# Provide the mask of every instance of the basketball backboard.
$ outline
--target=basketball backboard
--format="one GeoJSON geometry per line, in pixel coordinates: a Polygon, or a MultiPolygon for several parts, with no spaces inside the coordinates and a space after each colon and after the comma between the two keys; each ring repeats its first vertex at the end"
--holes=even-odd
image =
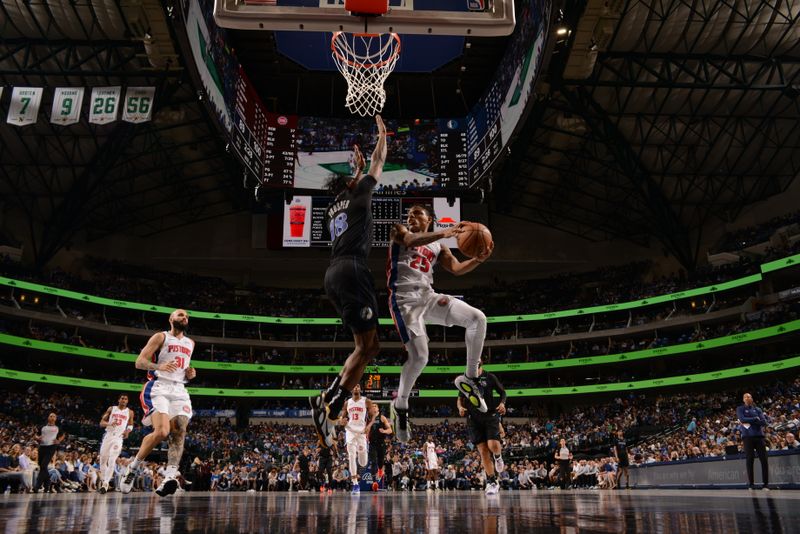
{"type": "Polygon", "coordinates": [[[317,32],[333,32],[337,31],[354,32],[473,36],[502,36],[512,34],[515,24],[514,0],[390,0],[390,11],[385,16],[365,18],[350,15],[344,8],[344,0],[215,0],[214,15],[217,25],[227,28],[253,30],[287,30],[317,32]]]}

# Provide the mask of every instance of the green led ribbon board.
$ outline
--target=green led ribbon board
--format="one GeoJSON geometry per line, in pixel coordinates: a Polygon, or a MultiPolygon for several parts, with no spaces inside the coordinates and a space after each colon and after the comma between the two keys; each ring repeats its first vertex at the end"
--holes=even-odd
{"type": "MultiPolygon", "coordinates": [[[[696,342],[610,355],[581,357],[559,360],[498,364],[485,364],[485,369],[490,372],[504,372],[546,370],[582,366],[601,365],[681,354],[735,345],[800,331],[800,319],[782,324],[753,331],[696,342]]],[[[30,339],[6,334],[0,334],[0,344],[35,350],[63,353],[79,356],[133,363],[137,359],[135,354],[115,352],[30,339]]],[[[341,367],[328,365],[293,365],[217,362],[198,360],[191,360],[194,368],[224,371],[255,372],[290,374],[338,374],[341,367]]],[[[459,374],[463,372],[463,366],[428,366],[423,370],[423,374],[459,374]]],[[[400,375],[402,366],[369,366],[368,371],[400,375]]]]}
{"type": "MultiPolygon", "coordinates": [[[[800,355],[784,360],[702,373],[631,382],[611,383],[569,387],[507,389],[508,397],[539,397],[629,391],[700,383],[791,369],[800,366],[800,355]]],[[[56,385],[119,391],[141,391],[144,384],[87,379],[0,369],[0,378],[56,385]]],[[[270,398],[293,398],[306,397],[320,393],[315,390],[245,389],[198,387],[188,386],[187,390],[191,395],[225,397],[270,398]]],[[[420,398],[451,398],[457,395],[457,390],[420,390],[420,398]]]]}
{"type": "MultiPolygon", "coordinates": [[[[621,311],[719,292],[741,287],[761,281],[761,273],[722,283],[665,295],[651,297],[639,300],[613,304],[542,313],[486,317],[489,323],[506,323],[538,321],[601,313],[621,311]]],[[[168,314],[175,308],[105,298],[8,278],[0,277],[0,284],[16,288],[99,305],[148,312],[168,314]]],[[[342,324],[339,318],[297,318],[245,315],[187,310],[190,316],[197,319],[224,320],[255,323],[286,325],[333,325],[342,324]]],[[[382,325],[393,325],[391,318],[381,318],[378,322],[382,325]]]]}

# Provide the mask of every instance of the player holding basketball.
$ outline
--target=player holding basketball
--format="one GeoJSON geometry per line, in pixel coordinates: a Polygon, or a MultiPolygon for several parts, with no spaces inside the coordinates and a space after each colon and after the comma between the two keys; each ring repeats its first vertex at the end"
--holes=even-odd
{"type": "Polygon", "coordinates": [[[131,491],[139,465],[158,444],[167,438],[169,444],[167,466],[164,479],[155,492],[161,496],[172,495],[179,487],[177,479],[179,462],[182,456],[188,423],[192,415],[191,401],[183,384],[196,376],[196,370],[189,366],[195,343],[184,334],[188,326],[188,316],[185,310],[177,309],[169,315],[170,330],[154,334],[140,353],[135,363],[136,369],[148,370],[148,379],[139,398],[145,413],[143,420],[145,426],[153,425],[153,432],[145,436],[136,457],[127,467],[120,486],[123,494],[131,491]]]}
{"type": "Polygon", "coordinates": [[[322,394],[309,399],[312,410],[312,420],[323,446],[332,447],[336,419],[353,389],[361,379],[365,368],[379,352],[377,304],[372,276],[367,263],[373,237],[372,200],[373,191],[382,173],[387,151],[385,126],[380,116],[376,115],[378,138],[372,157],[368,174],[361,176],[365,164],[364,159],[357,145],[354,150],[357,172],[353,178],[336,177],[329,182],[328,186],[335,199],[325,213],[332,241],[332,257],[324,279],[326,293],[342,319],[344,325],[352,331],[356,347],[347,359],[340,373],[322,394]]]}
{"type": "Polygon", "coordinates": [[[346,436],[346,448],[348,456],[353,492],[360,492],[358,472],[358,466],[366,467],[368,460],[367,430],[372,424],[373,402],[361,395],[360,385],[356,384],[352,392],[352,397],[346,401],[344,410],[342,414],[342,424],[345,428],[346,436]]]}
{"type": "Polygon", "coordinates": [[[127,438],[133,427],[134,413],[128,406],[128,397],[125,393],[119,396],[117,405],[108,407],[100,421],[100,426],[106,429],[101,445],[99,454],[100,472],[100,482],[99,493],[104,494],[109,490],[109,482],[114,472],[116,461],[122,451],[123,440],[127,438]]]}
{"type": "Polygon", "coordinates": [[[411,429],[408,420],[409,398],[412,388],[428,361],[428,340],[425,322],[438,325],[464,327],[467,358],[465,374],[455,380],[456,387],[479,411],[486,412],[486,405],[475,382],[486,333],[486,317],[481,311],[458,299],[435,292],[432,287],[434,266],[438,263],[446,270],[458,276],[472,271],[487,260],[493,251],[493,244],[481,250],[476,257],[462,262],[439,240],[457,235],[463,231],[463,224],[436,232],[428,231],[434,219],[431,209],[415,204],[409,210],[405,226],[398,224],[392,230],[387,272],[390,311],[408,356],[401,373],[397,396],[391,407],[391,417],[396,435],[401,442],[407,442],[411,437],[411,429]]]}

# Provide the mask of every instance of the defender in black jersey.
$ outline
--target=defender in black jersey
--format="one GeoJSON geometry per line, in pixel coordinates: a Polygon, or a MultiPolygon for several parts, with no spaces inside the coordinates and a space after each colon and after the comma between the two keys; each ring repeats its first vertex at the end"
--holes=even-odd
{"type": "Polygon", "coordinates": [[[499,485],[496,478],[498,473],[504,471],[504,462],[501,455],[502,454],[500,419],[506,412],[505,404],[507,396],[504,388],[494,374],[484,372],[482,364],[480,364],[476,381],[482,391],[488,409],[485,413],[478,410],[463,394],[459,394],[457,404],[460,416],[467,416],[467,426],[471,441],[477,448],[481,456],[483,466],[487,476],[486,493],[490,495],[499,492],[499,485]]]}
{"type": "Polygon", "coordinates": [[[630,489],[629,470],[630,460],[629,460],[627,443],[625,439],[623,430],[618,430],[616,439],[614,442],[613,452],[618,466],[617,487],[621,489],[622,485],[622,477],[625,476],[627,489],[630,489]]]}
{"type": "Polygon", "coordinates": [[[339,313],[345,326],[352,331],[356,347],[346,361],[340,373],[323,394],[309,399],[314,425],[323,445],[329,447],[333,444],[336,420],[353,387],[360,381],[365,368],[379,351],[377,305],[372,275],[367,264],[373,236],[373,224],[371,208],[373,190],[382,173],[387,151],[385,126],[380,116],[375,116],[378,133],[378,139],[371,159],[368,174],[361,176],[365,165],[364,158],[357,146],[354,147],[356,174],[352,179],[335,178],[328,184],[335,199],[327,209],[325,221],[332,240],[331,262],[326,272],[324,283],[326,293],[339,313]]]}
{"type": "Polygon", "coordinates": [[[393,432],[390,422],[381,412],[378,404],[373,402],[370,406],[370,422],[367,426],[366,432],[368,437],[369,448],[368,450],[370,469],[374,482],[376,479],[379,468],[384,465],[387,449],[387,445],[386,438],[390,436],[393,432]]]}

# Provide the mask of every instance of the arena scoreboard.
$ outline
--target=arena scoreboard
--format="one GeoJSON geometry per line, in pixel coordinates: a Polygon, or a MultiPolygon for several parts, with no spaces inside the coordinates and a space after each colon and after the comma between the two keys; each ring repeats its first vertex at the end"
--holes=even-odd
{"type": "MultiPolygon", "coordinates": [[[[445,198],[433,197],[388,197],[374,196],[372,201],[373,229],[373,247],[388,247],[390,243],[390,233],[394,224],[403,223],[411,206],[421,204],[431,208],[438,218],[432,231],[439,231],[455,225],[461,220],[460,199],[456,198],[452,204],[445,198]]],[[[283,247],[331,247],[330,231],[326,222],[326,211],[332,200],[330,196],[295,196],[285,207],[283,221],[283,247]]],[[[452,238],[443,241],[449,248],[457,248],[456,240],[452,238]]]]}
{"type": "Polygon", "coordinates": [[[467,188],[470,184],[470,172],[468,162],[468,134],[464,119],[438,120],[439,179],[441,186],[447,188],[467,188]]]}
{"type": "Polygon", "coordinates": [[[381,374],[375,373],[370,373],[365,375],[363,382],[363,393],[368,396],[383,396],[382,384],[382,380],[381,374]]]}
{"type": "Polygon", "coordinates": [[[234,125],[231,139],[233,148],[249,173],[263,185],[281,187],[294,187],[295,165],[297,157],[297,116],[268,112],[244,72],[240,72],[235,91],[235,104],[234,125]]]}

